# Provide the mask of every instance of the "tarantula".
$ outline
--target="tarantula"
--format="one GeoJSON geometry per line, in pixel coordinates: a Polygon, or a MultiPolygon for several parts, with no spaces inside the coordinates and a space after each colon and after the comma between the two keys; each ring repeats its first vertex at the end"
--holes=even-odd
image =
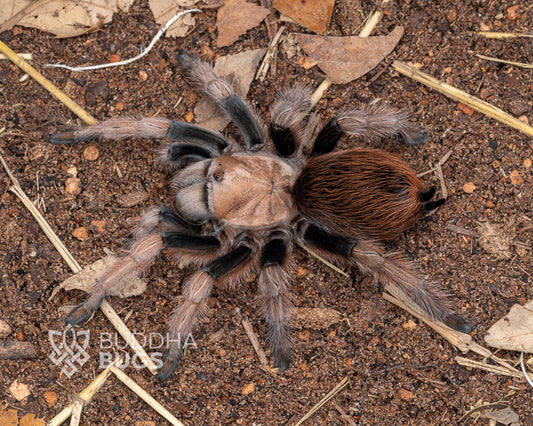
{"type": "MultiPolygon", "coordinates": [[[[471,326],[451,309],[444,292],[428,281],[401,255],[385,251],[379,240],[393,239],[407,229],[427,212],[441,205],[444,200],[431,201],[436,190],[425,190],[412,169],[395,155],[377,149],[355,148],[334,152],[338,140],[345,134],[369,137],[398,135],[409,144],[422,143],[426,138],[425,132],[409,123],[406,113],[386,106],[367,106],[362,109],[341,112],[318,132],[306,117],[311,105],[309,91],[301,87],[289,88],[278,95],[271,109],[271,123],[268,128],[250,106],[238,96],[228,82],[216,76],[209,64],[185,52],[179,52],[178,61],[187,72],[192,83],[215,101],[232,120],[243,138],[243,144],[224,138],[218,133],[190,124],[156,117],[137,120],[122,118],[107,120],[93,126],[53,135],[51,141],[60,144],[68,144],[100,137],[113,139],[130,138],[167,138],[173,141],[159,152],[156,162],[171,174],[172,206],[153,207],[143,215],[134,233],[134,241],[127,255],[102,275],[85,301],[71,312],[66,321],[73,326],[87,320],[124,277],[144,271],[164,248],[183,264],[193,265],[197,270],[182,283],[182,294],[168,321],[169,336],[173,339],[188,334],[207,311],[207,300],[216,282],[239,284],[254,272],[258,275],[259,303],[268,327],[268,339],[272,348],[275,366],[281,370],[288,368],[291,356],[290,318],[293,307],[289,287],[293,269],[293,241],[301,242],[329,260],[346,267],[356,266],[363,272],[371,274],[381,285],[394,288],[421,307],[432,317],[462,332],[470,332],[471,326]]],[[[183,353],[180,345],[170,344],[157,377],[164,381],[174,371],[183,353]]]]}

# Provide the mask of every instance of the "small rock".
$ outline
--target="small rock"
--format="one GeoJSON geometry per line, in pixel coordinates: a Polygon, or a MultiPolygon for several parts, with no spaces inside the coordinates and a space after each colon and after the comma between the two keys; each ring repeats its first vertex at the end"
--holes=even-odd
{"type": "Polygon", "coordinates": [[[86,228],[84,227],[78,227],[73,231],[72,236],[80,240],[85,240],[89,239],[89,234],[86,228]]]}
{"type": "Polygon", "coordinates": [[[512,170],[509,176],[512,184],[515,185],[520,184],[524,182],[524,180],[519,174],[518,170],[512,170]]]}
{"type": "Polygon", "coordinates": [[[521,15],[516,13],[519,8],[520,8],[520,5],[515,5],[510,7],[507,10],[507,16],[509,20],[514,20],[521,15]]]}
{"type": "Polygon", "coordinates": [[[526,158],[523,163],[524,167],[527,168],[531,168],[532,164],[532,160],[530,158],[526,158]]]}
{"type": "Polygon", "coordinates": [[[485,203],[485,207],[486,207],[491,209],[495,207],[495,203],[493,201],[489,200],[488,199],[485,203]]]}
{"type": "Polygon", "coordinates": [[[475,110],[461,103],[458,103],[458,107],[461,111],[469,116],[471,116],[474,114],[475,110]]]}
{"type": "Polygon", "coordinates": [[[191,111],[190,111],[185,114],[184,118],[186,122],[191,123],[193,121],[194,117],[194,113],[191,111]]]}
{"type": "Polygon", "coordinates": [[[91,225],[96,229],[98,233],[102,234],[106,232],[106,228],[107,224],[106,220],[93,220],[92,222],[91,220],[91,225]]]}
{"type": "Polygon", "coordinates": [[[8,323],[2,320],[0,320],[0,338],[2,338],[2,339],[7,337],[11,334],[12,330],[8,323]]]}
{"type": "Polygon", "coordinates": [[[473,182],[468,182],[463,185],[463,190],[464,192],[469,194],[475,192],[473,191],[477,188],[473,182]]]}
{"type": "Polygon", "coordinates": [[[491,27],[488,25],[482,22],[480,25],[480,30],[483,31],[488,32],[486,31],[491,31],[491,27]]]}
{"type": "Polygon", "coordinates": [[[298,335],[299,339],[306,342],[309,341],[310,336],[310,332],[307,330],[303,330],[302,332],[298,333],[298,335]]]}
{"type": "Polygon", "coordinates": [[[148,74],[143,70],[142,70],[138,72],[139,79],[144,82],[145,81],[148,79],[148,74]]]}
{"type": "Polygon", "coordinates": [[[405,323],[401,326],[405,329],[408,330],[412,330],[416,328],[417,326],[417,324],[411,319],[409,319],[408,322],[405,323]]]}
{"type": "Polygon", "coordinates": [[[122,111],[124,109],[124,105],[122,101],[121,103],[119,100],[115,106],[115,110],[118,111],[122,111]]]}
{"type": "Polygon", "coordinates": [[[453,23],[457,18],[457,12],[455,9],[451,9],[446,13],[446,17],[448,21],[448,22],[453,23]]]}
{"type": "Polygon", "coordinates": [[[30,395],[31,395],[31,393],[28,386],[15,380],[11,385],[9,388],[9,390],[12,395],[17,401],[21,401],[30,395]]]}
{"type": "Polygon", "coordinates": [[[72,177],[76,178],[77,176],[77,168],[74,166],[72,166],[67,169],[67,174],[71,176],[72,177]]]}
{"type": "Polygon", "coordinates": [[[245,395],[249,395],[249,394],[254,392],[255,390],[255,385],[253,382],[244,386],[244,387],[242,390],[242,394],[245,395]]]}
{"type": "Polygon", "coordinates": [[[84,158],[89,161],[93,161],[97,159],[99,156],[99,151],[97,147],[93,145],[91,145],[84,149],[83,156],[84,158]]]}
{"type": "Polygon", "coordinates": [[[43,396],[48,406],[52,407],[57,403],[58,399],[57,395],[55,392],[51,391],[47,391],[43,393],[43,396]]]}
{"type": "Polygon", "coordinates": [[[526,115],[522,115],[518,117],[518,120],[526,124],[529,124],[529,120],[527,116],[526,115]]]}
{"type": "Polygon", "coordinates": [[[81,190],[81,183],[80,179],[73,177],[66,179],[65,186],[65,190],[66,194],[70,196],[75,197],[80,194],[81,190]]]}
{"type": "Polygon", "coordinates": [[[398,392],[399,395],[401,399],[406,400],[411,400],[414,398],[414,394],[412,392],[402,388],[400,388],[398,392]]]}
{"type": "Polygon", "coordinates": [[[121,57],[120,56],[116,54],[112,54],[111,56],[110,54],[109,62],[112,63],[120,62],[121,61],[121,57]]]}
{"type": "Polygon", "coordinates": [[[308,271],[300,266],[298,266],[298,268],[296,272],[296,277],[300,278],[301,277],[307,274],[308,271]]]}

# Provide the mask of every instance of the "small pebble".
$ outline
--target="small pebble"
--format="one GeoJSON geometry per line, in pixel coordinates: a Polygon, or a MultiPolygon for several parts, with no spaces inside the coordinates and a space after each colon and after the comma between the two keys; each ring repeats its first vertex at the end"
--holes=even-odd
{"type": "Polygon", "coordinates": [[[91,220],[91,225],[96,229],[99,234],[102,234],[106,232],[107,223],[106,220],[93,220],[92,222],[91,220]]]}
{"type": "Polygon", "coordinates": [[[461,103],[458,103],[458,107],[461,111],[469,116],[471,116],[474,114],[475,110],[469,107],[468,106],[461,103]]]}
{"type": "Polygon", "coordinates": [[[53,391],[47,391],[43,393],[43,396],[48,406],[52,407],[57,403],[58,399],[57,394],[53,391]]]}
{"type": "Polygon", "coordinates": [[[243,395],[247,395],[254,392],[255,390],[255,385],[254,383],[250,383],[246,385],[245,385],[243,389],[242,388],[242,393],[243,395]]]}
{"type": "Polygon", "coordinates": [[[468,182],[463,185],[463,190],[464,192],[469,194],[474,192],[474,191],[477,187],[475,186],[473,182],[468,182]]]}
{"type": "Polygon", "coordinates": [[[91,145],[84,149],[83,156],[84,158],[89,161],[93,161],[97,159],[99,156],[99,151],[97,147],[93,145],[91,145]]]}
{"type": "Polygon", "coordinates": [[[496,140],[492,139],[489,141],[489,145],[491,149],[497,149],[498,147],[498,142],[496,140]]]}
{"type": "Polygon", "coordinates": [[[493,201],[489,200],[488,199],[485,203],[485,207],[490,208],[491,208],[491,209],[495,207],[495,205],[493,201]]]}
{"type": "Polygon", "coordinates": [[[401,399],[406,400],[411,400],[414,398],[414,394],[412,392],[402,388],[400,388],[398,392],[399,395],[401,399]]]}
{"type": "Polygon", "coordinates": [[[149,197],[148,192],[140,190],[138,191],[133,191],[129,193],[121,195],[117,199],[118,204],[123,207],[132,207],[141,203],[145,202],[149,197]]]}
{"type": "Polygon", "coordinates": [[[530,158],[526,158],[523,163],[524,167],[527,168],[531,168],[532,164],[532,160],[530,158]]]}
{"type": "Polygon", "coordinates": [[[111,56],[110,54],[109,62],[112,63],[120,62],[121,58],[120,56],[116,54],[112,54],[111,56]]]}
{"type": "Polygon", "coordinates": [[[417,326],[417,324],[411,319],[410,318],[407,322],[402,325],[403,328],[407,330],[412,330],[416,328],[417,326]]]}
{"type": "Polygon", "coordinates": [[[185,121],[189,123],[193,121],[194,117],[194,113],[191,111],[190,111],[186,113],[184,117],[185,121]]]}
{"type": "Polygon", "coordinates": [[[80,179],[73,177],[66,179],[65,186],[65,191],[67,195],[75,197],[76,196],[81,193],[81,186],[80,179]]]}
{"type": "Polygon", "coordinates": [[[80,240],[85,240],[89,239],[89,234],[86,228],[84,227],[78,227],[73,231],[72,236],[80,240]]]}
{"type": "Polygon", "coordinates": [[[524,180],[520,175],[518,171],[519,170],[514,170],[510,173],[509,177],[512,184],[515,185],[520,184],[524,182],[524,180]]]}
{"type": "Polygon", "coordinates": [[[118,111],[122,111],[124,109],[124,105],[122,101],[121,103],[119,100],[115,106],[115,110],[118,111]]]}
{"type": "Polygon", "coordinates": [[[145,81],[148,79],[148,76],[146,72],[142,70],[138,72],[139,79],[144,82],[145,81]]]}

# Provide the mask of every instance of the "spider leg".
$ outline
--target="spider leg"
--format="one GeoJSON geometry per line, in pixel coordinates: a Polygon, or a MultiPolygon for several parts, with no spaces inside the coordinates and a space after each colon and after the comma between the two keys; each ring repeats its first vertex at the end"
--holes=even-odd
{"type": "Polygon", "coordinates": [[[225,80],[216,76],[211,65],[195,57],[184,51],[180,51],[177,58],[181,66],[188,72],[190,80],[201,90],[213,99],[225,111],[235,124],[243,137],[245,143],[248,148],[258,147],[263,145],[264,141],[264,137],[259,117],[253,113],[253,109],[236,94],[234,88],[225,80]]]}
{"type": "Polygon", "coordinates": [[[125,278],[134,274],[139,274],[146,269],[165,247],[185,250],[185,255],[190,251],[211,251],[216,250],[220,247],[220,243],[215,237],[199,235],[199,228],[187,222],[168,207],[158,207],[150,210],[144,214],[135,232],[135,241],[128,254],[113,265],[99,278],[85,301],[71,311],[65,322],[75,326],[88,319],[99,306],[105,297],[113,294],[125,278]],[[168,231],[158,232],[158,224],[167,225],[188,232],[168,231]]]}
{"type": "Polygon", "coordinates": [[[205,316],[208,310],[206,301],[211,293],[215,280],[230,272],[248,259],[252,251],[248,246],[240,245],[232,251],[212,261],[188,278],[183,285],[182,296],[177,307],[173,311],[168,322],[168,348],[163,359],[163,364],[158,371],[158,378],[162,381],[167,379],[175,369],[183,354],[182,339],[190,334],[200,319],[205,316]]]}
{"type": "Polygon", "coordinates": [[[331,234],[316,225],[309,225],[304,234],[304,239],[327,258],[344,263],[355,263],[362,272],[372,275],[384,288],[392,294],[406,297],[414,302],[433,318],[460,332],[471,333],[472,326],[464,319],[453,312],[447,299],[447,295],[433,283],[427,281],[405,257],[397,253],[386,252],[381,244],[366,238],[355,240],[338,235],[331,234]]]}
{"type": "Polygon", "coordinates": [[[271,118],[270,135],[279,154],[285,157],[293,155],[303,143],[305,128],[303,121],[311,105],[310,93],[309,89],[303,86],[297,86],[286,89],[278,94],[271,108],[271,118]]]}
{"type": "Polygon", "coordinates": [[[319,133],[315,141],[312,151],[312,155],[319,155],[334,151],[338,141],[344,134],[361,136],[371,138],[391,136],[395,136],[407,143],[411,145],[421,144],[427,140],[427,134],[420,128],[410,123],[406,112],[384,105],[372,105],[363,107],[361,110],[351,110],[343,112],[329,122],[319,133]]]}
{"type": "Polygon", "coordinates": [[[281,371],[286,370],[290,363],[292,342],[289,328],[293,306],[288,285],[290,281],[290,275],[287,270],[287,259],[289,255],[286,241],[280,238],[276,238],[271,240],[265,245],[262,258],[262,269],[258,279],[259,299],[260,305],[268,327],[267,338],[271,345],[274,357],[274,366],[281,371]]]}

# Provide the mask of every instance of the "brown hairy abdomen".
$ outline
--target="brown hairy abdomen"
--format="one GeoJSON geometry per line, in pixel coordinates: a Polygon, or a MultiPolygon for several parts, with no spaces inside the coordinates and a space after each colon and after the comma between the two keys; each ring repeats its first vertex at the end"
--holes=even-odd
{"type": "Polygon", "coordinates": [[[308,218],[325,226],[335,233],[354,238],[363,235],[384,240],[393,239],[407,229],[422,216],[424,210],[420,198],[423,191],[422,184],[410,167],[395,155],[378,149],[355,148],[350,150],[335,152],[311,158],[305,165],[294,187],[293,192],[299,211],[308,218]]]}

